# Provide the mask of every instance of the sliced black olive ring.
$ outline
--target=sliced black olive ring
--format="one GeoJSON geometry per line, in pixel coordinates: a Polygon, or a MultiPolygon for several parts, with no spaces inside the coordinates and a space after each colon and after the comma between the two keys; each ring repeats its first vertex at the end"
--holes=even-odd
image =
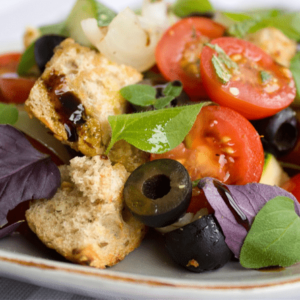
{"type": "Polygon", "coordinates": [[[190,202],[192,193],[192,185],[190,177],[184,166],[175,160],[167,159],[159,159],[144,164],[135,170],[129,177],[125,184],[123,193],[125,202],[132,214],[148,226],[153,227],[163,227],[173,223],[184,214],[190,202]]]}

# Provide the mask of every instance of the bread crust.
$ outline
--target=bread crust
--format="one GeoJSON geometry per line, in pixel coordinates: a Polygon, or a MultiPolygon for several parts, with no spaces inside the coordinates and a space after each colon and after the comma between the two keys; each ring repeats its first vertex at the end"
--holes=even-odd
{"type": "Polygon", "coordinates": [[[41,240],[47,246],[55,250],[69,260],[73,262],[98,268],[105,268],[116,264],[132,251],[139,246],[145,234],[145,226],[133,217],[129,211],[124,205],[122,194],[124,184],[129,174],[122,164],[112,166],[110,161],[100,156],[93,157],[77,157],[71,160],[69,165],[60,167],[62,181],[61,186],[54,197],[49,200],[42,199],[33,201],[26,213],[26,219],[30,228],[41,240]]]}
{"type": "Polygon", "coordinates": [[[142,74],[131,67],[123,65],[119,65],[108,60],[100,53],[75,43],[70,37],[56,47],[55,52],[52,58],[47,64],[44,72],[36,82],[31,91],[29,97],[25,103],[25,107],[29,114],[36,117],[50,129],[59,140],[87,156],[92,156],[104,153],[111,136],[111,130],[108,121],[108,116],[126,113],[129,105],[121,95],[119,91],[122,87],[136,83],[142,79],[142,74]],[[84,121],[81,125],[76,124],[76,128],[77,140],[71,140],[61,113],[54,102],[64,93],[72,93],[80,102],[83,106],[84,110],[84,121]]]}

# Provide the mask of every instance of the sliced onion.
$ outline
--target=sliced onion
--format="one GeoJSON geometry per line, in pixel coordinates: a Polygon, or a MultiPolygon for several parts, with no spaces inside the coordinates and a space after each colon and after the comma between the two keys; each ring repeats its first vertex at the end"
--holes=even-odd
{"type": "Polygon", "coordinates": [[[46,127],[41,124],[40,121],[34,118],[32,119],[28,116],[27,112],[23,110],[19,110],[19,117],[17,123],[13,125],[15,127],[44,146],[48,149],[60,159],[63,163],[68,164],[69,160],[72,158],[70,154],[62,143],[55,138],[46,128],[46,127]]]}
{"type": "Polygon", "coordinates": [[[82,28],[89,41],[102,53],[110,60],[117,63],[131,66],[141,72],[145,71],[155,64],[155,48],[162,34],[168,25],[166,6],[164,2],[151,3],[147,0],[142,9],[145,15],[137,16],[131,9],[127,8],[118,14],[112,21],[107,28],[99,28],[95,19],[86,19],[81,22],[82,28]],[[159,5],[154,7],[154,4],[159,5]]]}

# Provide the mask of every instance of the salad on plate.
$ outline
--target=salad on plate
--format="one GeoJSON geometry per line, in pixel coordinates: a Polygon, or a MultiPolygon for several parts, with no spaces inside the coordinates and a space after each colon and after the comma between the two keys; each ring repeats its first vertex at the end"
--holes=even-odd
{"type": "Polygon", "coordinates": [[[46,246],[55,250],[70,261],[102,269],[116,264],[139,246],[149,230],[164,239],[164,246],[174,262],[191,272],[211,271],[222,267],[231,260],[237,259],[244,268],[288,267],[300,261],[298,247],[300,240],[299,140],[300,59],[297,43],[300,39],[300,13],[277,9],[240,12],[216,11],[208,0],[189,1],[179,0],[171,4],[161,0],[144,0],[139,10],[134,11],[129,8],[117,13],[96,0],[77,0],[67,18],[56,24],[26,28],[24,35],[24,52],[0,55],[0,209],[0,238],[4,238],[24,226],[28,226],[46,246]],[[16,213],[25,205],[24,214],[16,213]]]}

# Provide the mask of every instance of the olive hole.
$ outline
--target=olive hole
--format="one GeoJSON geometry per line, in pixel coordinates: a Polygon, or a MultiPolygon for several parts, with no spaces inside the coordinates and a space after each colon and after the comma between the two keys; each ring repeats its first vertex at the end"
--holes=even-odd
{"type": "Polygon", "coordinates": [[[148,198],[155,200],[156,199],[161,198],[169,193],[171,189],[170,182],[170,178],[165,175],[161,174],[150,177],[146,180],[143,185],[142,190],[143,194],[148,198]]]}
{"type": "Polygon", "coordinates": [[[297,139],[297,132],[296,127],[289,123],[283,123],[278,129],[275,136],[275,142],[279,150],[282,151],[286,150],[291,148],[291,145],[294,145],[297,139]]]}

